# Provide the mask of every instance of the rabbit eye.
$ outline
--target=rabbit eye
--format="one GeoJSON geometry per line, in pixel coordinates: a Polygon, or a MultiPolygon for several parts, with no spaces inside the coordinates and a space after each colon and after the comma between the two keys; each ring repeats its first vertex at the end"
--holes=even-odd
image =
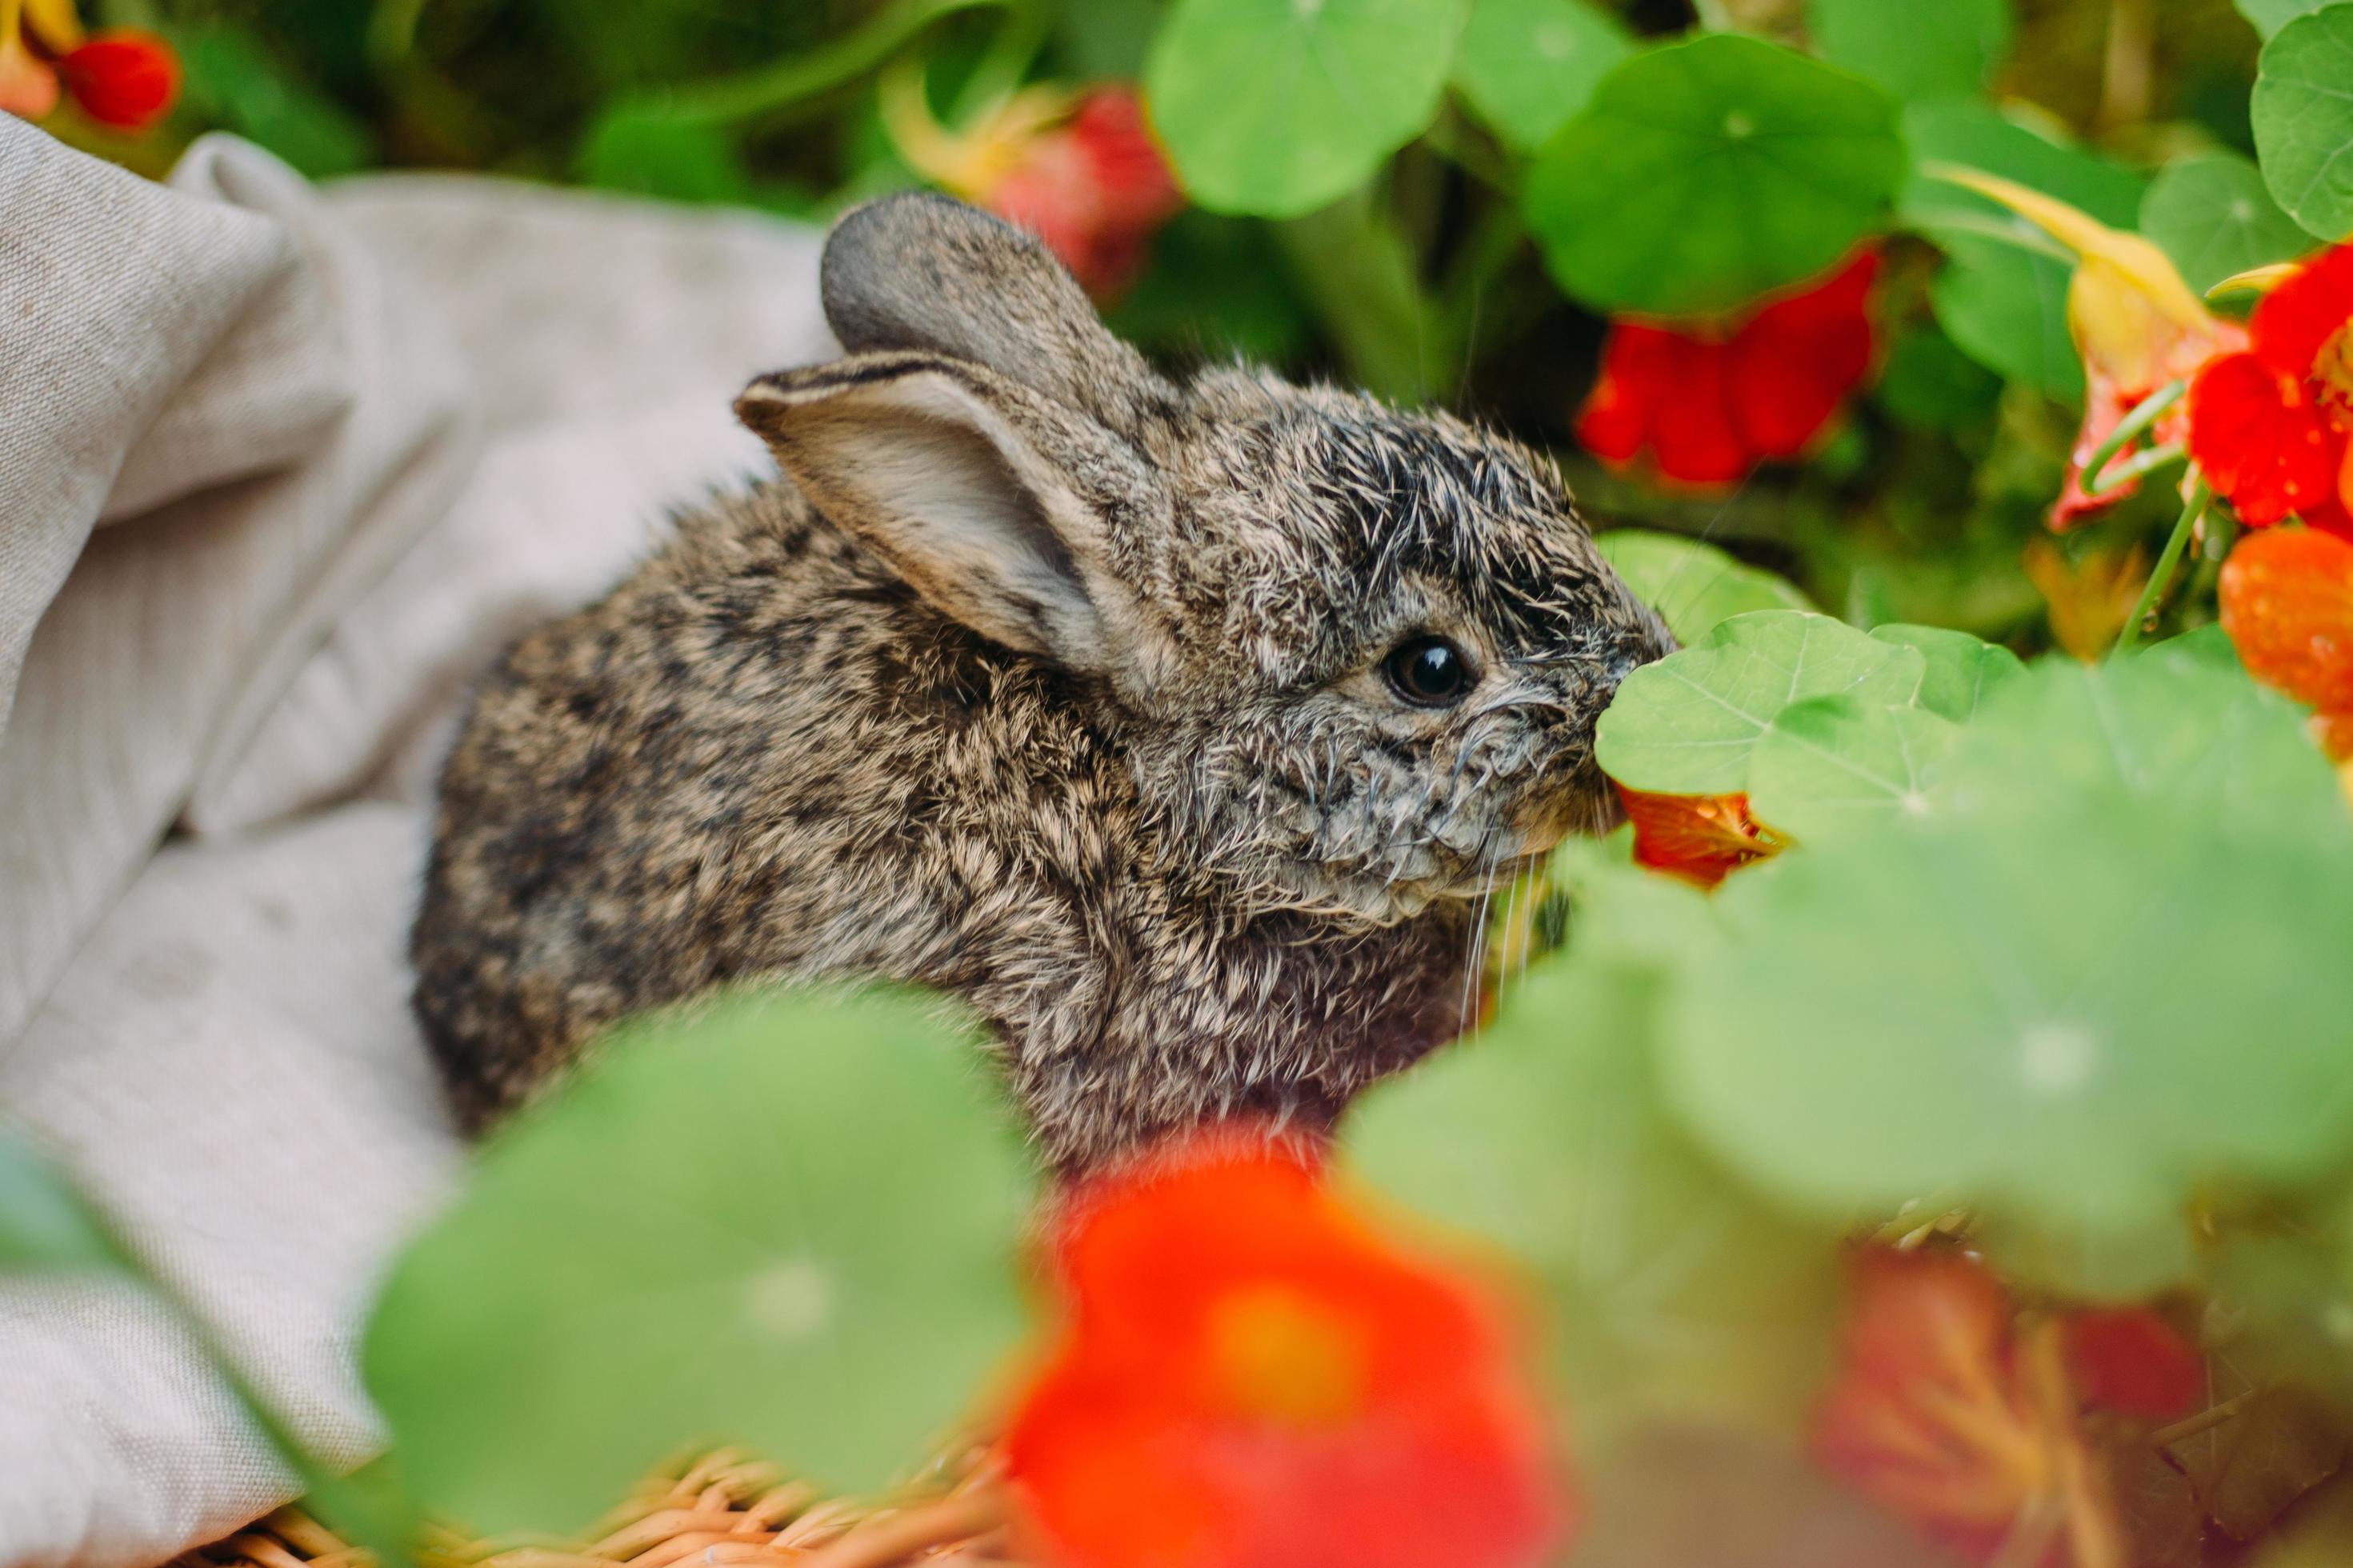
{"type": "Polygon", "coordinates": [[[1455,644],[1438,637],[1418,637],[1397,646],[1383,661],[1383,670],[1393,689],[1407,701],[1424,707],[1447,707],[1460,700],[1476,681],[1470,660],[1455,644]]]}

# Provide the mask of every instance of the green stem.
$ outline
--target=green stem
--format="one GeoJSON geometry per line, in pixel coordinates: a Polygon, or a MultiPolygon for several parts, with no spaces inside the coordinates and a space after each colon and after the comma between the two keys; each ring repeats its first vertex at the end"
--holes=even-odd
{"type": "Polygon", "coordinates": [[[775,111],[850,81],[872,70],[931,25],[949,16],[978,8],[1029,11],[1027,0],[898,0],[858,30],[817,47],[736,75],[654,91],[649,95],[650,108],[681,120],[716,124],[735,121],[775,111]]]}
{"type": "Polygon", "coordinates": [[[2080,486],[2087,498],[2094,498],[2181,455],[2180,447],[2171,445],[2156,447],[2111,477],[2105,473],[2107,464],[2128,445],[2147,431],[2186,394],[2187,383],[2177,379],[2157,389],[2135,405],[2085,462],[2080,486]]]}
{"type": "Polygon", "coordinates": [[[2153,618],[2165,588],[2169,584],[2199,520],[2212,497],[2203,476],[2196,478],[2186,503],[2168,540],[2140,598],[2119,634],[2113,653],[2126,653],[2136,645],[2146,624],[2153,618]]]}

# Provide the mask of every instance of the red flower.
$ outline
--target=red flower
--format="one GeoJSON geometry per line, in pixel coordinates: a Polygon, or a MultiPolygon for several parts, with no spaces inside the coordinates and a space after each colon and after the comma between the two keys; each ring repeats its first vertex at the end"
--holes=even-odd
{"type": "Polygon", "coordinates": [[[178,97],[181,77],[179,64],[167,45],[151,33],[124,28],[100,33],[59,58],[56,68],[68,91],[88,114],[103,124],[132,132],[144,130],[166,114],[178,97]]]}
{"type": "Polygon", "coordinates": [[[902,153],[919,171],[953,192],[1037,233],[1092,294],[1113,295],[1133,278],[1150,237],[1184,205],[1173,174],[1148,129],[1135,92],[1123,85],[1103,86],[1077,93],[1050,86],[1029,88],[1009,99],[961,134],[951,135],[932,121],[919,86],[896,78],[885,89],[884,118],[902,153]]]}
{"type": "Polygon", "coordinates": [[[1596,457],[1613,466],[1628,465],[1648,448],[1662,477],[1706,487],[1736,482],[1762,460],[1788,460],[1801,456],[1869,372],[1873,353],[1873,331],[1864,306],[1879,258],[1866,248],[1814,285],[1772,300],[1731,324],[1672,328],[1631,321],[1613,323],[1599,376],[1578,417],[1577,437],[1596,457]]]}
{"type": "Polygon", "coordinates": [[[1634,859],[1640,864],[1711,888],[1745,864],[1778,853],[1780,847],[1749,815],[1745,794],[1701,796],[1646,793],[1618,785],[1619,794],[1635,830],[1634,859]]]}
{"type": "Polygon", "coordinates": [[[1252,1143],[1214,1138],[1096,1182],[1074,1198],[1059,1248],[1071,1315],[1064,1340],[1017,1412],[1006,1442],[1011,1484],[1046,1560],[1083,1568],[1284,1568],[1344,1562],[1355,1568],[1500,1568],[1541,1561],[1564,1524],[1542,1422],[1506,1354],[1504,1324],[1485,1300],[1386,1241],[1299,1160],[1252,1143]]]}
{"type": "Polygon", "coordinates": [[[2333,247],[2267,294],[2251,318],[2248,349],[2211,361],[2197,375],[2189,395],[2189,450],[2216,493],[2228,500],[2242,522],[2262,527],[2295,515],[2317,527],[2353,534],[2353,247],[2333,247]]]}
{"type": "Polygon", "coordinates": [[[2069,1313],[2024,1322],[2003,1285],[1974,1258],[1956,1251],[1871,1248],[1859,1253],[1851,1270],[1842,1365],[1815,1419],[1814,1447],[1823,1467],[1926,1532],[1969,1554],[1989,1559],[2014,1548],[2023,1527],[2036,1519],[2066,1542],[2076,1564],[2123,1562],[2112,1490],[2080,1428],[2081,1412],[2092,1405],[2153,1424],[2183,1413],[2203,1390],[2204,1368],[2196,1350],[2154,1313],[2139,1309],[2069,1313]]]}
{"type": "MultiPolygon", "coordinates": [[[[2240,540],[2223,566],[2219,586],[2221,625],[2255,678],[2320,710],[2323,742],[2353,740],[2353,545],[2334,535],[2306,528],[2254,532],[2240,540]]],[[[2332,745],[2330,753],[2342,760],[2348,752],[2332,745]]]]}

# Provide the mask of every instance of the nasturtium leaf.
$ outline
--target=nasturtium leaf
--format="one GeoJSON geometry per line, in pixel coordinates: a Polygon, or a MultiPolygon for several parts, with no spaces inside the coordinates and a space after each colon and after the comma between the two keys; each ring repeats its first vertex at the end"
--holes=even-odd
{"type": "Polygon", "coordinates": [[[1871,79],[1905,100],[1975,94],[2008,51],[2011,31],[2010,0],[1940,0],[1931,5],[1890,5],[1884,0],[1810,0],[1806,9],[1809,31],[1816,52],[1826,61],[1871,79]]]}
{"type": "Polygon", "coordinates": [[[1683,315],[1724,311],[1826,269],[1880,222],[1902,179],[1906,163],[1893,101],[1875,85],[1746,35],[1717,33],[1645,51],[1618,66],[1542,153],[1528,175],[1522,209],[1555,277],[1570,294],[1597,308],[1683,315]]]}
{"type": "Polygon", "coordinates": [[[2201,291],[2235,274],[2299,256],[2312,247],[2312,238],[2275,205],[2255,163],[2233,153],[2211,153],[2169,164],[2157,174],[2144,197],[2140,216],[2142,231],[2168,253],[2190,288],[2201,291]]]}
{"type": "MultiPolygon", "coordinates": [[[[1656,1100],[1651,1057],[1656,977],[1641,966],[1579,956],[1541,965],[1504,998],[1494,1022],[1478,1035],[1369,1093],[1351,1110],[1342,1137],[1349,1167],[1393,1199],[1532,1269],[1542,1285],[1554,1369],[1573,1396],[1578,1437],[1589,1445],[1646,1415],[1749,1415],[1787,1425],[1812,1394],[1824,1364],[1836,1288],[1831,1227],[1791,1224],[1729,1179],[1665,1120],[1656,1100]]],[[[1686,948],[1704,941],[1709,915],[1698,892],[1678,887],[1686,948]]]]}
{"type": "Polygon", "coordinates": [[[2290,22],[2335,4],[2341,0],[2236,0],[2236,8],[2263,38],[2268,39],[2290,22]]]}
{"type": "Polygon", "coordinates": [[[583,139],[577,159],[577,174],[584,182],[599,187],[686,203],[748,205],[754,198],[753,182],[732,137],[709,124],[684,120],[624,99],[600,114],[583,139]]]}
{"type": "Polygon", "coordinates": [[[1954,722],[1923,708],[1893,706],[1849,693],[1799,702],[1783,709],[1757,742],[1749,765],[1748,794],[1751,812],[1759,822],[1810,847],[1839,837],[1896,815],[1926,816],[1933,809],[1927,773],[1958,732],[1954,722]]]}
{"type": "Polygon", "coordinates": [[[1024,1331],[1017,1256],[1030,1184],[1026,1156],[981,1072],[974,1040],[919,996],[806,992],[731,999],[700,1012],[625,1026],[578,1080],[491,1143],[459,1202],[404,1254],[380,1300],[363,1352],[365,1381],[388,1422],[408,1485],[434,1511],[486,1531],[576,1528],[661,1454],[695,1444],[739,1443],[825,1484],[859,1490],[920,1465],[1024,1331]]]}
{"type": "Polygon", "coordinates": [[[1896,422],[1916,428],[1956,431],[1989,420],[1998,407],[2002,384],[1999,376],[1965,353],[1932,321],[1924,321],[1897,339],[1888,353],[1873,394],[1878,403],[1896,422]]]}
{"type": "Polygon", "coordinates": [[[1155,124],[1190,196],[1211,210],[1272,216],[1296,216],[1333,201],[1366,181],[1387,158],[1429,126],[1442,96],[1465,14],[1461,0],[1176,0],[1153,43],[1144,77],[1155,124]]]}
{"type": "Polygon", "coordinates": [[[1614,530],[1594,536],[1595,547],[1637,597],[1661,614],[1680,644],[1689,646],[1702,639],[1719,624],[1734,616],[1761,609],[1812,610],[1813,606],[1797,588],[1779,576],[1745,563],[1717,547],[1685,536],[1641,530],[1614,530]]]}
{"type": "Polygon", "coordinates": [[[1792,855],[1716,896],[1728,936],[1686,975],[1663,1032],[1668,1092],[1708,1145],[1772,1190],[1831,1214],[1892,1206],[1915,1197],[1978,1205],[2084,1246],[2162,1226],[2208,1182],[2296,1183],[2330,1169],[2353,1134],[2353,972],[2338,951],[2353,923],[2353,816],[2316,810],[2334,783],[2287,704],[2268,704],[2245,679],[2191,659],[2131,659],[2100,670],[2047,661],[1995,690],[1936,773],[1936,809],[1792,855]]]}
{"type": "Polygon", "coordinates": [[[2026,668],[2010,650],[1966,633],[1940,627],[1896,623],[1874,627],[1870,635],[1876,639],[1919,650],[1926,665],[1915,703],[1930,712],[1956,721],[1967,721],[1974,716],[1986,695],[2026,668]]]}
{"type": "Polygon", "coordinates": [[[2353,6],[2331,5],[2288,22],[2263,47],[2251,104],[2251,120],[2263,180],[2281,208],[2312,236],[2335,241],[2353,230],[2353,6]]]}
{"type": "MultiPolygon", "coordinates": [[[[2079,399],[2083,392],[2082,363],[2068,331],[2065,305],[2073,258],[2031,225],[1973,192],[1916,171],[1898,202],[1901,217],[1940,245],[1948,258],[1929,292],[1937,321],[1955,344],[1991,371],[2063,399],[2079,399]]],[[[1905,114],[1905,131],[1916,168],[1941,162],[2000,175],[2065,201],[2111,226],[2129,230],[2137,220],[2142,184],[2130,171],[2079,150],[2052,142],[1982,104],[1955,100],[1914,103],[1905,114]]]]}
{"type": "Polygon", "coordinates": [[[113,1268],[121,1267],[123,1258],[105,1229],[72,1187],[26,1142],[0,1125],[0,1275],[16,1269],[113,1268]]]}
{"type": "Polygon", "coordinates": [[[259,33],[235,21],[212,21],[195,26],[174,26],[168,35],[182,61],[188,102],[209,118],[255,142],[314,180],[353,173],[369,165],[378,156],[369,127],[335,99],[303,79],[259,33]]]}
{"type": "Polygon", "coordinates": [[[2198,1260],[2189,1215],[2179,1213],[2158,1215],[2146,1225],[2084,1231],[2045,1219],[2015,1224],[2000,1213],[1976,1215],[1973,1240],[2002,1279],[2015,1286],[2053,1292],[2078,1301],[2137,1302],[2147,1300],[2190,1278],[2198,1260]]]}
{"type": "Polygon", "coordinates": [[[1540,148],[1588,101],[1598,83],[1635,47],[1621,22],[1587,0],[1474,0],[1455,67],[1455,80],[1474,109],[1505,141],[1525,152],[1540,148]]]}
{"type": "Polygon", "coordinates": [[[1920,652],[1871,637],[1829,616],[1783,610],[1752,612],[1724,622],[1697,645],[1636,670],[1622,684],[1599,725],[1596,756],[1609,776],[1631,788],[1664,794],[1724,795],[1746,789],[1750,753],[1782,709],[1807,699],[1849,692],[1869,702],[1901,705],[1912,702],[1926,669],[1920,652]]]}

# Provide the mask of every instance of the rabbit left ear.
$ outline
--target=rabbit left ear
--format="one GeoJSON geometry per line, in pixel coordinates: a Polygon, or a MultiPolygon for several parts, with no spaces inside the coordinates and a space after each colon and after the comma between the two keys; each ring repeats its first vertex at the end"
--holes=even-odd
{"type": "Polygon", "coordinates": [[[824,514],[870,546],[933,606],[993,641],[1131,689],[1154,682],[1169,653],[1166,626],[1131,587],[1114,543],[1114,516],[1165,506],[1155,477],[1133,448],[1088,419],[977,366],[923,354],[871,354],[756,380],[736,402],[739,418],[771,445],[781,467],[824,514]]]}

